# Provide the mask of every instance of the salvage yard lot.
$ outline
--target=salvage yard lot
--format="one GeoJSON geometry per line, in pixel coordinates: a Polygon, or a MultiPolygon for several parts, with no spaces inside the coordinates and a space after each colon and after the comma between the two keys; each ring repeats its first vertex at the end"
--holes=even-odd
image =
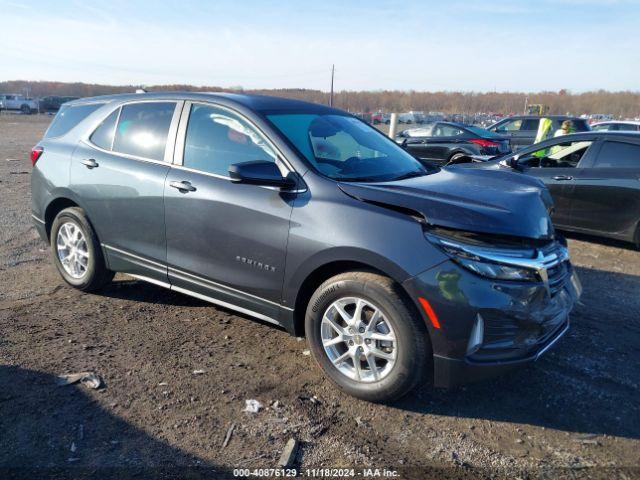
{"type": "Polygon", "coordinates": [[[308,345],[282,331],[191,298],[121,275],[100,294],[84,294],[65,285],[50,261],[50,249],[40,241],[30,223],[29,152],[45,131],[51,116],[0,115],[0,466],[0,470],[15,468],[76,468],[117,467],[142,471],[146,468],[185,466],[227,471],[240,467],[274,467],[289,437],[302,442],[296,465],[303,467],[365,467],[402,469],[406,477],[421,478],[424,472],[416,467],[437,469],[439,475],[471,477],[497,471],[509,474],[558,470],[579,476],[613,477],[610,467],[625,467],[628,479],[640,475],[640,294],[640,253],[621,243],[596,243],[585,237],[569,239],[570,253],[584,285],[583,299],[572,316],[572,330],[549,352],[531,368],[492,381],[448,391],[425,388],[390,406],[374,405],[347,396],[332,387],[305,353],[308,345]],[[92,370],[103,377],[107,387],[93,392],[81,385],[57,387],[57,375],[92,370]],[[246,399],[258,399],[266,408],[256,414],[243,412],[246,399]],[[235,425],[227,446],[221,447],[231,425],[235,425]]]}

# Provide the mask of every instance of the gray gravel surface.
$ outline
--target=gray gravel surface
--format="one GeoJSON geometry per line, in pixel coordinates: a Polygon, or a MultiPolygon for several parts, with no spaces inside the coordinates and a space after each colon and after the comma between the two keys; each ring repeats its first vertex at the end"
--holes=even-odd
{"type": "Polygon", "coordinates": [[[295,467],[391,468],[407,478],[507,476],[525,478],[637,478],[639,473],[640,431],[640,253],[622,244],[573,237],[570,241],[571,254],[584,285],[583,299],[573,315],[571,332],[539,362],[524,370],[492,381],[450,391],[423,388],[392,406],[373,405],[351,398],[334,389],[304,352],[307,342],[288,336],[285,332],[187,297],[120,275],[101,294],[84,294],[66,286],[51,265],[49,248],[40,242],[30,222],[29,151],[41,136],[51,117],[43,116],[0,115],[0,472],[20,474],[33,467],[43,474],[59,470],[79,476],[93,472],[145,473],[174,468],[177,476],[202,473],[207,478],[220,478],[234,468],[275,467],[289,438],[300,441],[295,467]],[[106,386],[94,391],[79,385],[56,387],[57,375],[91,370],[103,378],[106,386]],[[243,412],[246,399],[257,399],[266,407],[256,414],[243,412]],[[231,424],[234,430],[222,448],[231,424]]]}

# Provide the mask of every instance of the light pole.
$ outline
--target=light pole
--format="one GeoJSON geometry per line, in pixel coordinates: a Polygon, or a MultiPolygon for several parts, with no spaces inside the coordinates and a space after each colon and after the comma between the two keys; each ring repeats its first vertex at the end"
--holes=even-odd
{"type": "Polygon", "coordinates": [[[332,63],[331,78],[330,93],[329,102],[329,106],[332,107],[333,105],[334,82],[334,69],[335,65],[333,64],[332,63]]]}

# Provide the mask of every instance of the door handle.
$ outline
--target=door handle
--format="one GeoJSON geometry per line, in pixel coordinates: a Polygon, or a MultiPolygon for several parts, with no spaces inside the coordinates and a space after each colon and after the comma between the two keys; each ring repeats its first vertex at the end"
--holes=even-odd
{"type": "Polygon", "coordinates": [[[170,187],[175,188],[182,192],[191,192],[196,191],[196,189],[190,182],[186,181],[172,181],[168,183],[170,187]]]}
{"type": "Polygon", "coordinates": [[[554,176],[553,179],[559,181],[566,181],[573,180],[573,178],[572,176],[558,175],[559,176],[554,176]]]}
{"type": "Polygon", "coordinates": [[[80,162],[88,168],[91,169],[98,167],[100,165],[93,159],[84,159],[80,162]]]}

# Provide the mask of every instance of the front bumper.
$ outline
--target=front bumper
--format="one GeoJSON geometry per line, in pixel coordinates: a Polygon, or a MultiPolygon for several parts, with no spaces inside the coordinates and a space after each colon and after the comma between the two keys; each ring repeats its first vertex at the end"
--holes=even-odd
{"type": "Polygon", "coordinates": [[[418,303],[416,304],[422,315],[430,335],[434,358],[433,384],[438,387],[449,387],[493,377],[536,360],[555,344],[569,329],[569,314],[581,293],[581,285],[569,262],[565,262],[564,270],[551,289],[543,284],[491,280],[475,275],[451,261],[447,261],[405,282],[405,287],[413,299],[426,298],[439,320],[439,328],[434,325],[418,303]],[[470,349],[470,339],[473,328],[480,318],[483,325],[483,341],[479,348],[470,349]]]}

